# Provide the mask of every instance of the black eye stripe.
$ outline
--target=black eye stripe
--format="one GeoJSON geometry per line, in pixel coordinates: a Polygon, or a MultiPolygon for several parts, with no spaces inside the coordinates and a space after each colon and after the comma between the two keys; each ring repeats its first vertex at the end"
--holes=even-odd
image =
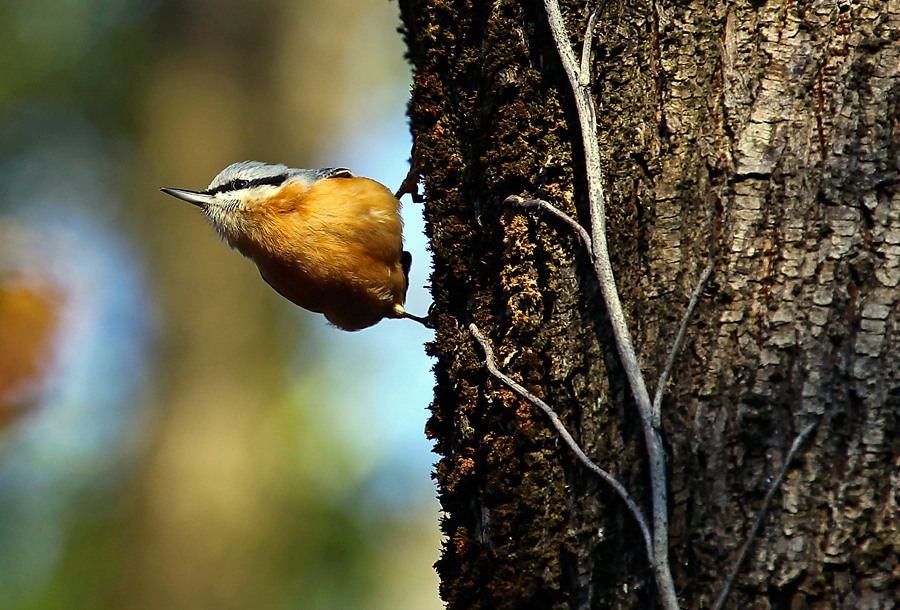
{"type": "Polygon", "coordinates": [[[287,175],[278,175],[274,176],[257,178],[252,180],[236,179],[230,182],[206,191],[206,194],[213,195],[220,193],[241,190],[248,188],[265,185],[278,186],[285,182],[287,175]]]}
{"type": "Polygon", "coordinates": [[[279,186],[287,180],[287,175],[280,175],[264,178],[260,178],[250,181],[249,187],[264,185],[279,186]]]}

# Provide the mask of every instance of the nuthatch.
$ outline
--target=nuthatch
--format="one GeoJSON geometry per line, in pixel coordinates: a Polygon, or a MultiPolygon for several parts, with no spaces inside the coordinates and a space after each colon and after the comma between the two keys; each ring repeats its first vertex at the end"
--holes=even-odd
{"type": "Polygon", "coordinates": [[[163,192],[200,207],[226,242],[255,263],[266,282],[287,299],[308,310],[321,313],[334,325],[344,330],[353,331],[372,326],[384,318],[410,318],[429,326],[429,320],[409,314],[404,308],[412,255],[402,250],[402,220],[399,214],[400,203],[386,187],[370,179],[357,177],[346,168],[297,169],[245,160],[229,166],[216,176],[205,191],[162,188],[163,192]]]}

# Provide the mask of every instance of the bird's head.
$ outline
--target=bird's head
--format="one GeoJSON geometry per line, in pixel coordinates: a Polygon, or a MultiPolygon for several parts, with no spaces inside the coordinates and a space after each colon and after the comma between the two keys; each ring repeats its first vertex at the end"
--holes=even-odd
{"type": "Polygon", "coordinates": [[[326,168],[313,170],[290,168],[281,164],[271,165],[256,161],[243,161],[228,166],[218,174],[203,192],[172,188],[161,188],[163,192],[193,204],[202,209],[217,231],[232,245],[251,230],[257,215],[268,208],[271,202],[279,200],[278,194],[289,185],[295,189],[298,182],[307,188],[319,180],[338,177],[353,177],[352,172],[345,168],[326,168]]]}

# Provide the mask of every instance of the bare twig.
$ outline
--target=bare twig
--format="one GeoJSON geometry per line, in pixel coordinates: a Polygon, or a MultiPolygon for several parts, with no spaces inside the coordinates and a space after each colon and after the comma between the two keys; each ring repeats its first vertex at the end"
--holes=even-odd
{"type": "Polygon", "coordinates": [[[817,427],[820,420],[816,420],[805,427],[795,438],[778,475],[771,485],[764,499],[763,504],[737,559],[712,610],[721,610],[732,590],[740,571],[759,532],[773,498],[783,481],[797,452],[805,440],[817,427]]]}
{"type": "Polygon", "coordinates": [[[590,83],[590,59],[593,33],[602,8],[604,4],[604,0],[599,0],[596,5],[588,21],[584,37],[580,67],[580,71],[578,83],[581,87],[587,87],[590,83]]]}
{"type": "Polygon", "coordinates": [[[590,257],[593,261],[593,249],[590,236],[584,227],[571,217],[546,201],[538,199],[525,199],[521,197],[513,195],[504,200],[504,203],[516,205],[529,209],[534,208],[540,208],[550,213],[560,219],[567,224],[578,234],[590,257]]]}
{"type": "Polygon", "coordinates": [[[591,223],[591,233],[594,255],[594,268],[609,317],[620,358],[642,421],[650,468],[653,523],[653,547],[652,566],[661,601],[665,610],[677,610],[678,604],[668,558],[668,517],[665,463],[665,454],[659,430],[653,423],[653,408],[638,361],[616,286],[610,262],[605,230],[605,201],[602,184],[602,173],[597,135],[596,112],[590,90],[582,81],[557,0],[544,0],[548,21],[556,47],[574,95],[583,143],[591,223]]]}
{"type": "Polygon", "coordinates": [[[624,486],[608,472],[600,467],[588,457],[568,431],[553,409],[549,405],[502,372],[497,368],[492,348],[488,340],[480,331],[475,323],[471,323],[468,329],[481,346],[485,354],[485,365],[489,372],[500,380],[530,403],[541,409],[550,419],[552,424],[564,441],[580,461],[590,470],[595,473],[612,487],[624,502],[640,527],[643,536],[648,557],[652,559],[653,553],[652,538],[648,524],[641,511],[624,486]]]}
{"type": "Polygon", "coordinates": [[[653,403],[653,423],[656,428],[660,428],[661,420],[661,406],[664,393],[678,354],[684,342],[690,320],[697,305],[707,282],[714,268],[713,262],[711,260],[702,273],[689,303],[684,313],[679,330],[668,357],[663,371],[658,381],[653,403]]]}

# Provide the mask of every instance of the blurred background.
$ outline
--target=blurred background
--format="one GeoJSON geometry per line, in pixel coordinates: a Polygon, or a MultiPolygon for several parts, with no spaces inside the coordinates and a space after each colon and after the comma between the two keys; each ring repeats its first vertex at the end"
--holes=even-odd
{"type": "MultiPolygon", "coordinates": [[[[397,5],[382,0],[0,0],[0,609],[440,609],[432,565],[439,553],[438,510],[430,474],[433,459],[423,431],[434,378],[422,346],[433,334],[412,321],[388,321],[358,333],[344,333],[283,300],[261,280],[254,266],[221,243],[198,210],[159,192],[161,186],[202,190],[224,166],[247,158],[299,167],[344,166],[396,189],[406,174],[411,143],[404,115],[411,77],[403,56],[397,5]]],[[[422,205],[405,200],[406,243],[415,260],[407,309],[422,316],[428,311],[427,277],[431,267],[422,232],[422,205]]]]}

